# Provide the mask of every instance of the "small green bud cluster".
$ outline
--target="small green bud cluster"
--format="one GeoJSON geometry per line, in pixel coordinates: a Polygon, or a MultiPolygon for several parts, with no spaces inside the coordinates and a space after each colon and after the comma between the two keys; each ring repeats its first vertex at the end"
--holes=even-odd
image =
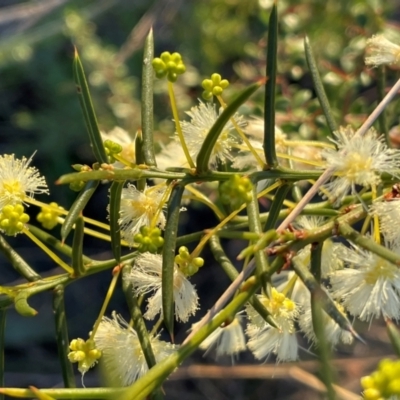
{"type": "Polygon", "coordinates": [[[242,204],[250,202],[252,196],[251,192],[252,188],[252,182],[248,177],[235,174],[230,177],[230,179],[221,184],[220,191],[220,198],[222,203],[229,205],[234,209],[239,208],[242,204]]]}
{"type": "Polygon", "coordinates": [[[167,52],[163,52],[159,58],[154,58],[152,62],[153,67],[155,71],[157,78],[161,79],[167,76],[167,78],[170,82],[174,82],[177,80],[177,76],[182,74],[186,71],[186,67],[183,62],[180,54],[176,52],[172,53],[167,52]]]}
{"type": "Polygon", "coordinates": [[[397,398],[400,394],[400,360],[383,359],[379,364],[378,369],[370,375],[361,378],[361,384],[364,390],[363,394],[363,398],[369,400],[382,400],[392,398],[390,397],[397,398]]]}
{"type": "Polygon", "coordinates": [[[134,237],[134,241],[140,245],[137,249],[140,253],[150,252],[151,253],[157,253],[158,249],[162,247],[164,243],[164,239],[161,236],[161,231],[158,227],[153,228],[146,226],[142,226],[140,229],[140,233],[137,233],[134,237]]]}
{"type": "Polygon", "coordinates": [[[85,341],[80,338],[72,340],[69,347],[71,351],[68,355],[68,360],[72,363],[78,362],[78,370],[83,373],[89,370],[97,361],[102,355],[101,351],[96,348],[94,340],[90,340],[85,341]]]}
{"type": "Polygon", "coordinates": [[[221,75],[216,73],[215,73],[211,75],[211,79],[204,79],[202,83],[202,86],[204,90],[202,94],[203,98],[207,100],[209,100],[214,96],[219,96],[222,94],[223,90],[229,86],[229,81],[225,79],[222,79],[221,75]]]}
{"type": "Polygon", "coordinates": [[[110,164],[114,163],[116,160],[113,156],[121,153],[123,149],[121,145],[108,139],[103,142],[106,153],[107,156],[110,164]]]}
{"type": "Polygon", "coordinates": [[[69,187],[72,191],[79,192],[84,188],[85,184],[85,182],[83,181],[75,181],[70,183],[69,187]]]}
{"type": "Polygon", "coordinates": [[[19,233],[23,230],[25,225],[30,219],[28,214],[24,213],[24,208],[22,204],[18,204],[14,206],[12,205],[5,205],[0,214],[0,229],[3,230],[5,234],[10,236],[14,236],[19,233]]]}
{"type": "Polygon", "coordinates": [[[40,212],[37,216],[37,220],[41,223],[44,228],[50,230],[57,226],[58,222],[58,218],[61,214],[62,213],[58,210],[64,210],[64,208],[59,206],[56,202],[52,202],[47,206],[42,207],[40,212]]]}
{"type": "Polygon", "coordinates": [[[186,276],[191,276],[196,273],[197,273],[198,269],[204,265],[204,258],[198,257],[192,258],[188,249],[184,246],[179,247],[179,254],[175,258],[175,262],[179,267],[182,273],[186,276]]]}

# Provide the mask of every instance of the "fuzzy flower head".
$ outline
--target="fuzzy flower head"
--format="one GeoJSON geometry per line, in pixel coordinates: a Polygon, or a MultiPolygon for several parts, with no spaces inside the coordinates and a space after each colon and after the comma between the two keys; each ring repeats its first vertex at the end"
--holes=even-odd
{"type": "MultiPolygon", "coordinates": [[[[199,106],[193,107],[186,113],[191,118],[191,122],[183,121],[181,123],[182,131],[190,154],[192,158],[196,158],[203,143],[207,135],[221,113],[222,109],[218,112],[213,104],[200,102],[199,100],[199,106]]],[[[235,128],[230,120],[224,128],[213,148],[210,159],[210,164],[215,164],[218,160],[222,162],[229,160],[233,160],[232,149],[236,146],[239,141],[235,134],[235,128]]],[[[235,114],[234,118],[238,127],[242,128],[246,125],[241,116],[235,114]]]]}
{"type": "Polygon", "coordinates": [[[173,140],[166,145],[162,147],[161,151],[156,155],[157,167],[161,170],[165,170],[170,167],[189,168],[189,164],[187,162],[184,152],[180,143],[173,140]]]}
{"type": "MultiPolygon", "coordinates": [[[[250,138],[256,141],[262,145],[264,138],[265,122],[263,118],[255,117],[250,119],[248,123],[246,128],[246,132],[250,138]]],[[[286,144],[287,136],[278,126],[275,126],[275,144],[277,152],[286,152],[287,150],[286,144]]]]}
{"type": "Polygon", "coordinates": [[[386,241],[393,243],[400,243],[400,230],[396,222],[400,221],[400,198],[396,198],[389,201],[374,202],[370,208],[370,212],[374,215],[378,216],[380,224],[380,231],[384,236],[386,241]]]}
{"type": "Polygon", "coordinates": [[[246,350],[246,342],[244,333],[241,324],[241,316],[237,316],[232,320],[218,328],[201,343],[200,348],[208,351],[214,348],[216,349],[216,357],[217,359],[225,355],[231,356],[232,360],[236,356],[241,352],[246,350]]]}
{"type": "Polygon", "coordinates": [[[326,161],[326,168],[333,168],[336,177],[329,183],[323,186],[336,201],[340,201],[349,191],[356,194],[356,184],[366,188],[375,187],[381,182],[380,174],[385,173],[394,175],[400,164],[400,151],[393,149],[389,149],[384,142],[383,138],[378,136],[375,130],[372,128],[363,136],[356,134],[350,126],[345,128],[341,127],[338,131],[334,132],[335,140],[331,140],[337,145],[338,150],[330,149],[323,150],[323,155],[326,161]]]}
{"type": "Polygon", "coordinates": [[[298,316],[299,312],[298,308],[295,303],[283,294],[278,292],[275,288],[272,288],[271,299],[264,296],[259,296],[259,299],[267,309],[278,325],[279,329],[273,327],[263,320],[261,316],[248,304],[246,310],[249,320],[246,332],[249,337],[248,346],[254,355],[256,359],[264,359],[272,353],[276,355],[278,362],[285,361],[293,361],[297,359],[298,355],[298,346],[296,336],[295,321],[298,316]]]}
{"type": "Polygon", "coordinates": [[[15,158],[14,154],[0,156],[0,211],[7,205],[14,205],[23,203],[27,196],[33,198],[34,194],[44,193],[49,194],[48,189],[44,177],[40,176],[39,171],[34,167],[29,166],[32,160],[32,156],[28,159],[24,157],[20,160],[15,158]]]}
{"type": "MultiPolygon", "coordinates": [[[[246,133],[249,137],[249,141],[252,146],[257,152],[261,159],[265,162],[265,157],[263,147],[264,129],[264,120],[261,118],[251,118],[246,127],[246,133]]],[[[256,170],[260,170],[260,166],[253,154],[246,146],[242,145],[240,151],[234,160],[232,165],[235,169],[242,170],[247,170],[251,171],[256,170]]],[[[276,151],[282,153],[287,153],[287,148],[286,143],[287,135],[283,133],[279,127],[275,126],[275,141],[276,151]]]]}
{"type": "MultiPolygon", "coordinates": [[[[95,334],[94,339],[96,346],[102,353],[102,364],[104,368],[106,376],[112,386],[126,386],[130,385],[139,378],[147,373],[148,369],[147,363],[143,354],[140,342],[134,329],[120,316],[113,312],[112,319],[105,317],[104,316],[95,334]]],[[[153,336],[150,341],[154,354],[156,362],[160,362],[175,351],[175,346],[169,343],[160,340],[153,336]]]]}
{"type": "MultiPolygon", "coordinates": [[[[341,342],[345,344],[351,344],[353,341],[353,335],[349,332],[343,329],[322,309],[322,321],[324,329],[324,336],[329,343],[334,347],[341,342]]],[[[317,342],[317,339],[314,330],[312,318],[312,310],[309,304],[307,308],[303,306],[304,309],[299,318],[299,324],[300,328],[304,333],[308,340],[313,342],[317,342]]],[[[340,304],[336,303],[336,306],[341,313],[345,315],[345,310],[340,304]]]]}
{"type": "Polygon", "coordinates": [[[342,245],[341,258],[349,267],[341,270],[336,271],[330,275],[331,291],[334,298],[341,302],[344,307],[353,315],[364,321],[370,321],[381,316],[392,319],[400,320],[400,270],[397,266],[381,258],[375,254],[355,246],[348,248],[342,245]]]}
{"type": "MultiPolygon", "coordinates": [[[[232,164],[232,167],[240,171],[249,171],[247,172],[261,170],[260,166],[252,152],[246,147],[241,149],[235,158],[232,164]]],[[[249,139],[249,141],[252,146],[257,152],[261,159],[265,162],[265,157],[262,145],[262,143],[252,139],[249,139]]]]}
{"type": "Polygon", "coordinates": [[[367,45],[366,49],[369,54],[365,59],[365,63],[367,66],[376,67],[380,65],[387,64],[398,64],[400,61],[400,46],[393,43],[387,39],[382,35],[375,35],[367,40],[367,45]]]}
{"type": "MultiPolygon", "coordinates": [[[[158,313],[162,312],[162,256],[158,254],[152,254],[147,252],[140,255],[136,258],[130,275],[130,279],[132,284],[135,295],[139,295],[153,293],[153,294],[148,300],[147,310],[143,317],[152,320],[158,313]]],[[[173,287],[173,294],[175,305],[175,313],[176,319],[183,322],[187,322],[190,316],[195,314],[198,308],[198,296],[194,287],[189,281],[179,267],[175,264],[174,268],[173,287]]]]}
{"type": "Polygon", "coordinates": [[[143,192],[139,191],[134,185],[129,184],[127,188],[122,189],[121,198],[119,223],[121,228],[122,237],[132,246],[134,242],[134,236],[139,233],[142,226],[150,226],[153,218],[157,217],[156,225],[161,229],[164,229],[166,220],[164,215],[160,208],[164,208],[161,202],[165,192],[165,187],[161,187],[157,186],[153,187],[146,187],[143,192]]]}

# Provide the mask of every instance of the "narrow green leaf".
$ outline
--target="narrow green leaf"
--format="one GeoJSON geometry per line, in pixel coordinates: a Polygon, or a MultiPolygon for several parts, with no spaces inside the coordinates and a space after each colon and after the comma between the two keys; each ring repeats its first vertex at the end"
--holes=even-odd
{"type": "MultiPolygon", "coordinates": [[[[5,385],[4,379],[5,371],[5,356],[4,352],[5,344],[5,333],[6,319],[6,315],[7,311],[4,309],[0,309],[0,388],[3,388],[5,385]]],[[[0,393],[0,400],[4,400],[4,395],[0,393]]]]}
{"type": "Polygon", "coordinates": [[[200,174],[204,173],[208,171],[208,166],[211,154],[215,144],[224,127],[240,106],[261,86],[261,83],[257,82],[248,87],[241,92],[228,106],[221,114],[216,121],[213,126],[208,133],[202,145],[197,157],[197,172],[200,174]]]}
{"type": "MultiPolygon", "coordinates": [[[[58,239],[53,236],[47,232],[37,227],[32,225],[28,225],[29,231],[44,243],[49,246],[61,253],[66,255],[71,258],[73,252],[71,247],[63,243],[58,239]]],[[[91,264],[95,261],[88,257],[82,254],[83,261],[85,265],[91,264]]]]}
{"type": "Polygon", "coordinates": [[[174,338],[174,333],[173,329],[174,325],[174,300],[173,293],[174,289],[173,284],[175,257],[176,242],[178,230],[181,201],[184,190],[184,184],[176,184],[172,190],[168,204],[167,219],[165,230],[164,238],[162,272],[162,302],[164,323],[172,339],[174,338]]]}
{"type": "Polygon", "coordinates": [[[372,252],[386,260],[396,265],[400,265],[400,256],[396,253],[381,245],[377,243],[373,240],[366,236],[362,235],[354,229],[347,223],[341,223],[337,225],[340,233],[346,238],[352,242],[365,249],[372,252]]]}
{"type": "Polygon", "coordinates": [[[266,76],[267,80],[265,84],[264,122],[264,141],[263,145],[266,163],[269,168],[275,168],[278,164],[275,146],[275,105],[277,65],[278,28],[277,5],[275,1],[271,11],[268,26],[267,51],[266,60],[266,76]]]}
{"type": "Polygon", "coordinates": [[[297,183],[293,185],[291,193],[293,198],[295,202],[300,202],[303,196],[303,194],[301,190],[299,185],[297,183]]]}
{"type": "Polygon", "coordinates": [[[321,269],[322,255],[323,243],[313,243],[311,246],[311,261],[310,270],[312,274],[315,278],[317,282],[321,283],[321,269]]]}
{"type": "MultiPolygon", "coordinates": [[[[238,272],[227,256],[222,247],[219,238],[215,235],[209,239],[209,244],[213,255],[215,259],[222,268],[231,281],[234,281],[238,275],[238,272]]],[[[266,322],[270,325],[278,329],[279,329],[276,322],[261,302],[256,296],[254,296],[248,301],[253,307],[266,322]]]]}
{"type": "Polygon", "coordinates": [[[268,217],[264,227],[265,232],[269,230],[274,228],[277,221],[278,221],[280,213],[282,209],[283,203],[286,198],[289,191],[292,186],[292,183],[282,183],[282,185],[277,189],[275,194],[274,199],[269,210],[268,217]]]}
{"type": "Polygon", "coordinates": [[[2,235],[0,235],[0,249],[6,257],[10,262],[15,270],[22,276],[30,282],[33,282],[39,279],[41,279],[40,275],[35,272],[26,262],[8,243],[2,235]]]}
{"type": "Polygon", "coordinates": [[[75,51],[73,63],[73,67],[74,77],[80,102],[91,144],[96,159],[100,164],[104,163],[108,163],[108,159],[105,150],[98,125],[96,115],[93,106],[85,74],[77,49],[75,47],[75,51]]]}
{"type": "MultiPolygon", "coordinates": [[[[135,141],[135,145],[136,163],[139,165],[144,163],[145,162],[144,157],[143,150],[144,152],[143,142],[143,138],[142,131],[139,130],[136,135],[135,141]]],[[[140,191],[144,191],[146,187],[146,178],[142,178],[137,180],[137,189],[140,191]]]]}
{"type": "Polygon", "coordinates": [[[68,388],[76,388],[74,372],[72,365],[68,358],[69,348],[69,344],[68,329],[66,319],[64,303],[64,285],[59,285],[54,288],[53,297],[53,310],[55,318],[55,325],[58,353],[58,357],[61,364],[64,386],[68,388]]]}
{"type": "MultiPolygon", "coordinates": [[[[133,326],[137,334],[140,344],[144,356],[149,369],[150,369],[156,365],[156,360],[151,344],[150,339],[142,314],[138,303],[136,298],[133,294],[132,285],[128,277],[130,273],[131,268],[129,265],[125,265],[122,272],[122,285],[125,296],[130,312],[131,317],[133,322],[133,326]]],[[[162,393],[159,389],[153,394],[153,398],[158,399],[162,399],[163,397],[162,393]]]]}
{"type": "Polygon", "coordinates": [[[306,59],[310,71],[317,97],[321,106],[331,133],[338,130],[338,125],[333,115],[319,72],[317,66],[309,39],[306,35],[304,39],[304,44],[306,59]]]}
{"type": "Polygon", "coordinates": [[[143,139],[143,132],[140,130],[138,130],[135,137],[135,150],[136,160],[136,164],[144,164],[145,162],[143,151],[144,142],[143,139]]]}
{"type": "Polygon", "coordinates": [[[31,317],[36,316],[38,312],[36,310],[29,306],[28,301],[27,303],[28,298],[31,294],[26,290],[21,290],[15,297],[14,299],[14,303],[16,311],[21,315],[27,317],[31,317]]]}
{"type": "MultiPolygon", "coordinates": [[[[249,227],[250,231],[256,233],[260,235],[263,233],[260,220],[260,216],[257,195],[256,191],[258,186],[253,185],[252,192],[252,196],[251,201],[247,205],[247,210],[249,227]]],[[[265,278],[265,272],[268,271],[269,267],[267,259],[263,249],[260,249],[256,251],[255,250],[254,254],[256,266],[256,272],[259,277],[264,276],[265,278]]],[[[262,286],[265,291],[268,283],[267,281],[262,281],[262,286]]],[[[254,244],[254,241],[251,242],[254,244]]]]}
{"type": "Polygon", "coordinates": [[[317,345],[316,349],[321,367],[320,375],[327,389],[327,398],[330,400],[336,400],[336,395],[333,386],[333,369],[330,363],[330,346],[326,338],[325,327],[324,329],[323,311],[318,294],[315,292],[311,294],[311,304],[312,320],[314,332],[317,339],[317,345]]]}
{"type": "Polygon", "coordinates": [[[72,229],[78,217],[87,204],[90,199],[94,193],[99,183],[98,181],[90,181],[85,184],[85,186],[79,194],[77,198],[72,205],[67,215],[66,216],[61,228],[61,237],[63,241],[64,241],[72,229]]]}
{"type": "Polygon", "coordinates": [[[111,184],[110,193],[110,198],[109,213],[110,227],[111,243],[113,255],[118,263],[120,263],[121,255],[121,234],[119,222],[120,212],[121,195],[123,187],[125,182],[115,181],[111,184]]]}
{"type": "Polygon", "coordinates": [[[151,166],[156,166],[156,161],[154,152],[153,131],[154,114],[153,107],[153,96],[154,76],[154,72],[152,64],[152,61],[154,57],[154,48],[153,31],[151,28],[146,38],[144,46],[143,64],[142,73],[142,92],[141,103],[142,107],[141,111],[141,115],[143,138],[143,155],[145,164],[151,166]]]}
{"type": "Polygon", "coordinates": [[[84,219],[79,215],[76,221],[73,239],[72,254],[72,266],[74,270],[74,276],[77,277],[85,274],[85,269],[83,259],[83,249],[84,227],[84,219]]]}
{"type": "MultiPolygon", "coordinates": [[[[184,179],[187,175],[182,172],[174,172],[153,170],[149,169],[149,170],[141,168],[133,168],[131,169],[114,169],[113,171],[109,170],[95,170],[87,172],[81,172],[65,174],[57,180],[56,184],[65,184],[79,181],[102,180],[135,180],[143,178],[147,178],[176,179],[184,179]]],[[[306,179],[314,179],[318,175],[314,174],[310,178],[308,175],[306,179]]],[[[193,176],[193,181],[196,181],[193,176]]]]}

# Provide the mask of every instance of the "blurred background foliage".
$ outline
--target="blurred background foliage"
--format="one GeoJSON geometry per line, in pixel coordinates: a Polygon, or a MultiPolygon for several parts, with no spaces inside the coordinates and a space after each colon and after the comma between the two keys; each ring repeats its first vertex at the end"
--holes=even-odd
{"type": "MultiPolygon", "coordinates": [[[[92,157],[87,144],[85,129],[76,98],[71,69],[73,45],[77,46],[88,74],[100,126],[105,132],[118,125],[133,134],[140,125],[140,103],[141,45],[150,26],[154,26],[156,53],[166,50],[182,52],[189,70],[179,81],[178,104],[182,111],[189,109],[201,94],[200,81],[215,71],[237,84],[231,86],[230,93],[264,74],[265,33],[272,0],[213,0],[201,1],[159,0],[149,5],[149,1],[103,0],[90,1],[58,0],[21,2],[5,0],[0,19],[0,139],[5,152],[30,155],[33,149],[39,150],[38,157],[50,172],[49,181],[67,171],[71,163],[79,161],[90,162],[92,157]]],[[[309,138],[325,134],[325,123],[313,93],[303,51],[304,33],[309,35],[331,103],[340,122],[357,124],[364,118],[376,96],[372,89],[375,72],[364,68],[362,60],[366,38],[377,32],[385,32],[391,40],[400,42],[400,32],[395,20],[397,10],[395,1],[373,0],[283,1],[279,2],[280,21],[278,109],[277,123],[286,132],[309,138]]],[[[174,129],[166,96],[156,96],[156,133],[165,142],[174,129]]],[[[165,91],[165,85],[161,82],[155,86],[157,94],[165,91]]],[[[260,110],[262,93],[255,100],[254,108],[260,110]]],[[[394,79],[398,71],[392,70],[388,79],[394,79]]]]}
{"type": "MultiPolygon", "coordinates": [[[[189,70],[176,83],[177,98],[182,118],[202,94],[201,81],[215,72],[230,80],[231,85],[227,91],[226,100],[241,88],[265,74],[266,32],[272,0],[162,0],[151,2],[147,0],[40,0],[34,1],[0,0],[0,144],[2,153],[15,153],[18,157],[29,156],[36,150],[34,163],[46,177],[50,187],[52,200],[67,208],[77,196],[66,187],[56,188],[53,183],[60,175],[71,170],[71,164],[94,162],[75,90],[72,74],[73,46],[77,46],[88,77],[100,127],[105,132],[119,125],[133,135],[140,126],[140,80],[142,65],[142,45],[149,28],[153,26],[157,56],[163,51],[180,51],[189,70]]],[[[367,69],[363,62],[365,44],[368,37],[379,32],[400,44],[399,8],[397,0],[280,0],[278,6],[280,22],[279,30],[277,104],[277,125],[292,137],[315,139],[323,138],[328,131],[313,89],[304,54],[303,43],[305,33],[309,36],[333,111],[339,123],[359,125],[377,102],[376,70],[367,69]]],[[[47,372],[54,371],[57,365],[53,331],[44,327],[53,326],[50,294],[33,299],[33,304],[40,312],[30,330],[25,330],[26,319],[11,313],[8,324],[9,361],[12,370],[20,371],[22,354],[35,339],[39,344],[36,350],[30,346],[29,357],[22,358],[27,365],[40,356],[47,372]],[[46,352],[52,353],[52,360],[46,365],[46,352]]],[[[71,337],[81,336],[90,330],[109,281],[108,273],[102,284],[90,277],[68,292],[67,309],[71,337]],[[88,312],[73,312],[84,307],[88,312]]],[[[155,82],[155,133],[158,143],[166,143],[174,130],[165,82],[155,82]]],[[[241,393],[252,393],[254,400],[265,393],[262,382],[256,385],[251,380],[244,387],[231,383],[225,397],[214,394],[210,398],[240,399],[241,393]]],[[[241,110],[245,115],[262,115],[263,94],[260,90],[241,110]]],[[[388,127],[396,144],[399,119],[395,103],[388,109],[388,127]]],[[[92,217],[104,219],[107,195],[104,187],[100,204],[94,201],[88,206],[92,217]]],[[[50,262],[37,253],[28,253],[26,259],[41,270],[53,268],[50,262]]],[[[387,87],[398,78],[399,69],[392,67],[387,69],[387,87]]],[[[17,278],[6,267],[0,275],[1,283],[7,283],[17,278]]],[[[196,230],[203,228],[208,215],[189,220],[196,230]]],[[[215,283],[214,294],[223,290],[229,281],[222,279],[215,283]]],[[[361,350],[367,355],[380,354],[377,346],[361,350]]],[[[25,385],[33,383],[20,377],[13,384],[25,385]]],[[[280,395],[277,391],[272,398],[288,398],[285,388],[280,395]]],[[[22,255],[28,244],[17,238],[22,255]]],[[[213,299],[205,298],[202,304],[205,309],[212,304],[213,299]]],[[[111,257],[106,243],[103,248],[103,258],[111,257]]],[[[205,289],[211,272],[202,275],[205,289]]],[[[212,390],[205,383],[198,391],[212,390]]],[[[303,391],[300,398],[314,398],[303,391]]],[[[359,391],[357,379],[354,390],[359,391]]],[[[201,292],[201,282],[196,282],[201,292]]]]}

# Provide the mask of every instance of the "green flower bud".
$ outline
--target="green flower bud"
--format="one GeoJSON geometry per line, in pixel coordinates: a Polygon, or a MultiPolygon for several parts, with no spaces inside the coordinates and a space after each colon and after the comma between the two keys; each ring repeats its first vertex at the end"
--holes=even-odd
{"type": "Polygon", "coordinates": [[[69,186],[70,189],[76,192],[80,192],[84,187],[85,186],[85,182],[83,181],[73,181],[75,182],[71,182],[69,186]]]}
{"type": "Polygon", "coordinates": [[[69,347],[71,351],[68,355],[68,360],[72,363],[78,362],[78,370],[83,374],[89,370],[97,361],[101,356],[102,354],[100,350],[96,349],[94,340],[89,340],[85,342],[83,339],[78,338],[72,340],[69,347]]]}
{"type": "Polygon", "coordinates": [[[225,79],[222,79],[221,75],[216,73],[215,73],[211,75],[211,79],[204,79],[202,83],[202,86],[204,90],[202,95],[204,99],[209,100],[214,96],[220,96],[225,88],[229,86],[229,81],[225,79]]]}
{"type": "Polygon", "coordinates": [[[178,75],[182,74],[186,71],[186,67],[183,62],[180,54],[176,52],[172,54],[168,52],[163,52],[160,56],[160,58],[154,58],[152,62],[153,67],[157,78],[161,79],[167,76],[167,79],[171,82],[176,82],[178,75]]]}
{"type": "Polygon", "coordinates": [[[172,72],[169,72],[167,75],[167,79],[171,82],[175,82],[177,79],[177,74],[172,72]]]}
{"type": "Polygon", "coordinates": [[[192,260],[193,264],[194,265],[199,268],[203,266],[204,264],[204,259],[200,257],[197,257],[192,260]]]}
{"type": "Polygon", "coordinates": [[[190,276],[197,273],[198,269],[204,265],[204,258],[198,257],[192,258],[188,249],[184,246],[179,247],[179,254],[175,256],[175,262],[179,267],[182,273],[186,276],[190,276]]]}
{"type": "Polygon", "coordinates": [[[205,100],[211,100],[213,96],[212,91],[203,91],[202,96],[205,100]]]}
{"type": "Polygon", "coordinates": [[[134,242],[138,244],[137,250],[141,253],[148,252],[153,253],[157,253],[159,248],[163,247],[164,240],[161,236],[161,230],[158,228],[151,228],[147,226],[142,226],[139,233],[134,236],[134,242]]]}
{"type": "Polygon", "coordinates": [[[76,164],[72,165],[72,167],[75,171],[80,172],[81,172],[82,168],[83,167],[85,167],[81,164],[76,164]]]}
{"type": "Polygon", "coordinates": [[[188,260],[190,257],[190,253],[187,247],[183,246],[182,245],[179,249],[179,254],[183,259],[188,260]]]}
{"type": "Polygon", "coordinates": [[[221,87],[217,86],[212,89],[212,94],[215,96],[220,96],[222,94],[223,90],[221,87]]]}
{"type": "Polygon", "coordinates": [[[114,156],[122,152],[123,148],[121,145],[108,139],[103,142],[106,153],[108,157],[108,160],[111,165],[113,163],[117,160],[114,156]]]}
{"type": "Polygon", "coordinates": [[[214,86],[214,84],[212,80],[210,79],[204,79],[202,83],[203,90],[204,88],[205,90],[206,91],[211,92],[214,86]]]}
{"type": "Polygon", "coordinates": [[[241,176],[237,174],[233,174],[231,178],[223,183],[220,188],[220,198],[222,203],[229,205],[234,209],[238,208],[243,204],[247,203],[251,200],[252,196],[251,192],[252,188],[251,180],[247,177],[241,176]]]}

